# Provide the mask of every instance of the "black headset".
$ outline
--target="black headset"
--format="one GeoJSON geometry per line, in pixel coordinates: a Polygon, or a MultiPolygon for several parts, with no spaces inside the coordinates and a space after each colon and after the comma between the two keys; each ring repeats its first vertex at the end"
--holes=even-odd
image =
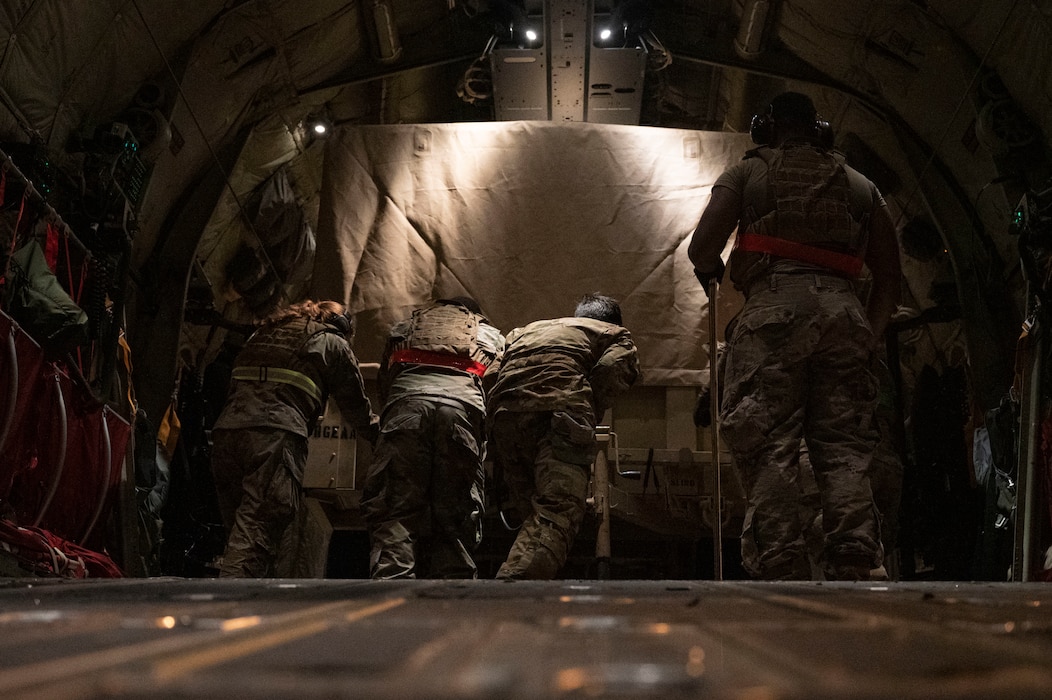
{"type": "MultiPolygon", "coordinates": [[[[767,111],[753,116],[750,125],[750,136],[754,144],[764,146],[774,146],[776,137],[775,130],[775,119],[771,113],[772,109],[769,105],[767,111]]],[[[812,135],[810,136],[819,147],[826,149],[832,149],[834,144],[834,133],[829,122],[816,115],[812,135]]]]}
{"type": "Polygon", "coordinates": [[[348,312],[338,314],[334,314],[327,319],[327,323],[333,326],[342,334],[346,336],[351,335],[354,331],[355,325],[353,317],[348,312]]]}

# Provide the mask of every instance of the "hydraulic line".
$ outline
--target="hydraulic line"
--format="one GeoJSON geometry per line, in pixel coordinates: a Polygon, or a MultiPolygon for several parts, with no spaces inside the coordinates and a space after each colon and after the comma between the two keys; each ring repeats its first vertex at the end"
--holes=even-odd
{"type": "Polygon", "coordinates": [[[15,343],[15,331],[13,325],[7,337],[7,347],[10,362],[8,364],[11,376],[8,394],[7,407],[0,432],[0,454],[2,454],[14,419],[19,388],[19,373],[17,349],[15,343]]]}
{"type": "Polygon", "coordinates": [[[112,473],[112,448],[111,437],[107,417],[110,408],[104,406],[101,415],[101,428],[103,436],[104,452],[104,475],[100,486],[97,505],[92,517],[78,543],[83,545],[87,540],[102,513],[109,491],[109,484],[112,473]]]}
{"type": "Polygon", "coordinates": [[[35,520],[33,526],[38,527],[47,511],[58,488],[65,464],[66,458],[68,435],[68,422],[65,401],[62,391],[59,372],[55,371],[54,376],[54,384],[59,411],[60,440],[59,445],[60,451],[58,460],[48,492],[35,520]]]}

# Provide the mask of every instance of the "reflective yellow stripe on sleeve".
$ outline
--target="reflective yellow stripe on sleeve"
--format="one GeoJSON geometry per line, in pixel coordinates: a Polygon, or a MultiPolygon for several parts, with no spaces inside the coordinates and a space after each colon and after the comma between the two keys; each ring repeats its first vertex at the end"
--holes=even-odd
{"type": "Polygon", "coordinates": [[[276,382],[297,387],[314,398],[320,403],[323,397],[322,392],[312,379],[302,373],[282,368],[262,366],[258,367],[235,367],[232,372],[232,379],[248,381],[276,382]]]}

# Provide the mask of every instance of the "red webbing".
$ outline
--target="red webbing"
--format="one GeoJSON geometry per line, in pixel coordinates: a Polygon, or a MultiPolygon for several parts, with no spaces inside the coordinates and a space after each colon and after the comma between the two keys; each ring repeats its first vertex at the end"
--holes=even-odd
{"type": "Polygon", "coordinates": [[[738,248],[749,252],[764,253],[820,266],[856,278],[860,275],[863,265],[862,258],[772,236],[752,233],[739,234],[736,244],[738,248]]]}
{"type": "Polygon", "coordinates": [[[486,371],[486,366],[469,358],[460,356],[421,350],[409,349],[393,351],[390,359],[391,363],[407,363],[446,367],[452,368],[482,377],[486,371]]]}
{"type": "Polygon", "coordinates": [[[0,519],[0,548],[9,552],[26,568],[34,574],[76,578],[98,577],[105,578],[119,578],[125,575],[109,556],[77,545],[40,528],[16,525],[5,519],[0,519]]]}

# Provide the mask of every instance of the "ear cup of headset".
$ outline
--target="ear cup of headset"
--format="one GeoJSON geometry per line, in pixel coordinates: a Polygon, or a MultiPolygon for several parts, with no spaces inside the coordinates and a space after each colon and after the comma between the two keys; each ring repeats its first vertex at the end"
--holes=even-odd
{"type": "Polygon", "coordinates": [[[773,145],[774,141],[774,121],[769,114],[755,114],[752,118],[750,125],[750,135],[752,142],[758,145],[765,146],[773,145]]]}
{"type": "Polygon", "coordinates": [[[352,317],[348,314],[335,314],[329,318],[328,323],[336,328],[343,335],[348,336],[352,334],[354,330],[354,322],[352,317]]]}
{"type": "MultiPolygon", "coordinates": [[[[773,146],[775,141],[775,122],[771,114],[757,114],[752,117],[750,128],[750,136],[754,144],[764,146],[773,146]]],[[[825,149],[832,149],[834,145],[834,133],[829,122],[818,117],[814,125],[814,139],[816,144],[825,149]]]]}
{"type": "Polygon", "coordinates": [[[818,145],[827,150],[833,149],[834,145],[834,132],[829,122],[824,120],[819,116],[815,123],[815,138],[818,145]]]}

